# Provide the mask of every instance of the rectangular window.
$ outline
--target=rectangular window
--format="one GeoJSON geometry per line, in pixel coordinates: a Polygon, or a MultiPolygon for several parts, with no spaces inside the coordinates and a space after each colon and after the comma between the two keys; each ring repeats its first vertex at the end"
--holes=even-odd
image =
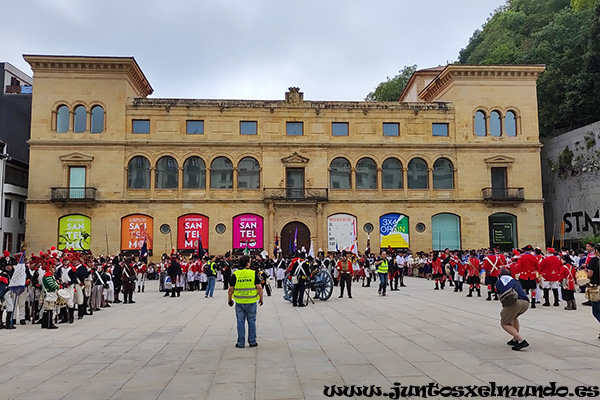
{"type": "Polygon", "coordinates": [[[8,199],[5,199],[4,210],[4,217],[9,218],[13,217],[12,216],[12,200],[8,199]]]}
{"type": "Polygon", "coordinates": [[[303,134],[303,122],[287,122],[286,125],[286,134],[289,136],[302,136],[303,134]]]}
{"type": "Polygon", "coordinates": [[[20,201],[18,207],[18,218],[20,219],[24,219],[25,217],[25,202],[20,201]]]}
{"type": "Polygon", "coordinates": [[[240,134],[243,135],[257,135],[257,122],[255,121],[241,121],[240,124],[240,134]]]}
{"type": "Polygon", "coordinates": [[[333,122],[332,125],[332,136],[348,136],[349,134],[349,130],[348,123],[333,122]]]}
{"type": "Polygon", "coordinates": [[[397,123],[383,123],[383,135],[386,136],[399,136],[399,124],[397,123]]]}
{"type": "Polygon", "coordinates": [[[144,119],[146,120],[132,120],[132,133],[141,134],[149,134],[150,132],[150,120],[144,119]]]}
{"type": "Polygon", "coordinates": [[[204,121],[202,120],[188,120],[186,123],[186,133],[189,134],[204,134],[204,121]]]}
{"type": "Polygon", "coordinates": [[[435,136],[448,136],[448,124],[446,123],[433,123],[432,126],[432,135],[435,136]]]}
{"type": "Polygon", "coordinates": [[[3,238],[3,249],[8,251],[11,252],[14,250],[12,248],[13,244],[13,238],[12,233],[4,233],[3,238]]]}

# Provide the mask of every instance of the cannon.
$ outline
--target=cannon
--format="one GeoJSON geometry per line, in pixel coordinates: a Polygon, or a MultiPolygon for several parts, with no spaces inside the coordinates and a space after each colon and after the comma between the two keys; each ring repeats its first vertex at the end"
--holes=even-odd
{"type": "MultiPolygon", "coordinates": [[[[305,289],[307,293],[314,292],[310,297],[317,298],[323,301],[329,300],[333,292],[333,279],[330,273],[324,269],[315,268],[311,273],[311,274],[305,285],[305,289]]],[[[290,302],[292,299],[292,294],[293,284],[291,278],[291,273],[288,271],[284,280],[284,298],[290,302]]],[[[306,296],[306,300],[308,303],[308,296],[306,296]]]]}

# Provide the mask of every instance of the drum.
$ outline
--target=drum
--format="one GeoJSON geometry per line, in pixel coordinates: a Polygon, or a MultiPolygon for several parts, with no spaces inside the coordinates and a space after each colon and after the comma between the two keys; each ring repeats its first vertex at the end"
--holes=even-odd
{"type": "Polygon", "coordinates": [[[583,269],[581,270],[579,270],[576,275],[576,279],[577,285],[582,286],[587,285],[590,281],[590,279],[588,277],[587,270],[583,269]]]}
{"type": "Polygon", "coordinates": [[[61,307],[63,307],[67,305],[67,301],[71,298],[71,295],[69,291],[65,289],[59,289],[57,293],[58,297],[56,302],[56,306],[60,308],[61,307]]]}

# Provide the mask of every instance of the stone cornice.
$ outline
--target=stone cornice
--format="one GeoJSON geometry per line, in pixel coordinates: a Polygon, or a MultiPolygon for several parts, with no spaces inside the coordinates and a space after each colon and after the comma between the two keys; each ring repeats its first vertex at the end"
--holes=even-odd
{"type": "Polygon", "coordinates": [[[524,80],[536,80],[540,73],[545,70],[545,65],[474,65],[452,64],[445,67],[443,71],[418,94],[419,98],[426,102],[430,102],[434,100],[440,92],[456,79],[463,78],[477,79],[482,78],[489,80],[497,79],[524,80]]]}
{"type": "Polygon", "coordinates": [[[135,57],[110,57],[88,56],[66,56],[44,55],[23,55],[24,59],[30,64],[34,74],[38,71],[59,71],[63,72],[70,71],[79,71],[83,72],[87,71],[107,73],[126,73],[133,86],[136,88],[140,96],[147,96],[153,93],[153,89],[134,58],[135,57]]]}
{"type": "Polygon", "coordinates": [[[246,149],[250,145],[254,147],[259,146],[265,148],[279,148],[287,146],[297,148],[352,148],[365,149],[390,148],[431,149],[446,149],[451,150],[466,149],[480,150],[525,149],[542,149],[542,143],[434,143],[430,142],[408,143],[404,141],[371,143],[327,143],[280,141],[254,141],[242,142],[210,141],[145,140],[115,141],[109,140],[105,141],[59,140],[29,139],[28,144],[33,147],[61,148],[75,146],[81,149],[86,148],[104,148],[108,146],[116,146],[123,147],[136,146],[171,148],[177,147],[188,148],[198,147],[205,149],[209,147],[238,148],[246,149]]]}

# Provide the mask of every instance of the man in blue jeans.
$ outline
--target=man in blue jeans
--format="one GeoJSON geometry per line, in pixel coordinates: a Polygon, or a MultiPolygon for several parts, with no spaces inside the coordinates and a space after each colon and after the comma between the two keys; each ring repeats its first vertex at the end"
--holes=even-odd
{"type": "Polygon", "coordinates": [[[240,348],[245,348],[245,326],[247,320],[248,328],[248,342],[250,347],[254,347],[258,346],[256,339],[256,327],[257,301],[262,307],[263,303],[263,292],[258,273],[250,268],[250,260],[248,256],[242,256],[239,261],[239,269],[234,272],[230,280],[230,286],[228,290],[228,303],[231,308],[234,304],[233,298],[235,299],[238,337],[235,347],[240,348]]]}
{"type": "Polygon", "coordinates": [[[209,297],[213,297],[214,290],[216,282],[216,263],[212,260],[212,256],[204,256],[207,261],[204,267],[204,272],[207,276],[207,285],[205,293],[205,298],[209,297]]]}

